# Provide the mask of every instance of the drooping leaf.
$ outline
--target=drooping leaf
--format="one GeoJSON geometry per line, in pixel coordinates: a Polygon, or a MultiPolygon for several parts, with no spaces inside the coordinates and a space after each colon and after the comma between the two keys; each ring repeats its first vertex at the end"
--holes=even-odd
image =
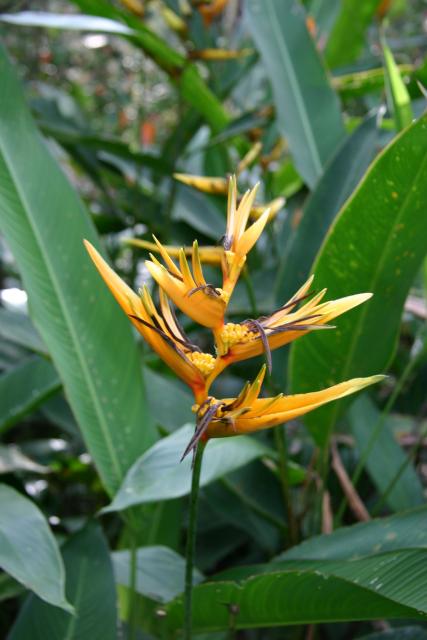
{"type": "Polygon", "coordinates": [[[308,185],[312,188],[322,173],[327,162],[331,157],[344,137],[345,133],[337,97],[330,85],[316,46],[306,28],[306,16],[300,3],[293,0],[247,0],[247,16],[252,35],[264,62],[274,93],[279,128],[287,140],[297,169],[308,185]]]}
{"type": "MultiPolygon", "coordinates": [[[[65,574],[62,559],[56,542],[43,515],[35,504],[7,485],[1,483],[0,488],[0,567],[26,587],[35,593],[46,602],[50,603],[55,611],[59,607],[68,612],[73,611],[66,599],[64,591],[65,583],[65,574]]],[[[61,615],[70,616],[69,612],[61,615]]]]}
{"type": "MultiPolygon", "coordinates": [[[[180,458],[194,431],[194,426],[186,425],[157,443],[142,456],[133,466],[128,473],[122,486],[112,502],[103,512],[118,511],[133,505],[175,498],[188,494],[191,486],[191,456],[187,456],[181,463],[180,458]]],[[[209,441],[204,454],[200,484],[202,486],[206,485],[255,459],[270,454],[270,450],[253,438],[246,436],[241,436],[234,438],[216,439],[209,441]]]]}
{"type": "Polygon", "coordinates": [[[98,16],[76,15],[65,15],[42,11],[24,11],[22,12],[13,14],[9,13],[0,14],[0,21],[9,24],[33,27],[42,27],[54,29],[62,29],[82,31],[88,31],[98,33],[107,33],[119,35],[133,35],[133,30],[121,23],[110,19],[98,16]]]}
{"type": "Polygon", "coordinates": [[[332,68],[346,65],[356,60],[364,45],[365,41],[365,33],[376,12],[381,0],[343,0],[341,4],[341,9],[330,36],[328,40],[325,54],[328,65],[332,68]]]}
{"type": "Polygon", "coordinates": [[[9,635],[8,640],[91,640],[117,640],[116,592],[112,565],[106,541],[99,527],[92,525],[75,535],[64,545],[63,553],[67,577],[66,593],[75,610],[75,615],[68,614],[43,602],[31,595],[25,602],[9,635]]]}
{"type": "MultiPolygon", "coordinates": [[[[323,244],[312,269],[316,290],[328,287],[327,298],[333,299],[361,292],[373,292],[373,298],[361,306],[334,321],[337,327],[334,331],[314,333],[296,341],[291,348],[290,373],[292,389],[299,392],[315,390],[350,378],[384,372],[393,355],[399,330],[401,314],[408,291],[427,251],[427,218],[424,214],[424,205],[427,195],[427,118],[425,114],[393,141],[377,158],[356,190],[341,210],[323,244]]],[[[334,403],[306,416],[306,421],[318,443],[326,442],[339,414],[340,403],[334,403]]]]}
{"type": "Polygon", "coordinates": [[[61,385],[58,375],[51,363],[41,356],[32,356],[0,376],[0,396],[2,400],[0,407],[0,433],[12,426],[32,411],[51,395],[58,391],[61,385]]]}
{"type": "MultiPolygon", "coordinates": [[[[151,546],[137,549],[137,566],[136,589],[138,593],[156,601],[164,603],[169,601],[184,591],[185,559],[170,548],[163,546],[151,546]]],[[[113,552],[112,559],[117,583],[126,587],[130,582],[130,553],[126,550],[113,552]]],[[[202,574],[195,568],[192,575],[194,584],[201,582],[203,578],[202,574]]]]}
{"type": "Polygon", "coordinates": [[[0,50],[0,79],[3,98],[0,107],[0,226],[17,261],[29,299],[32,318],[51,354],[88,447],[107,489],[112,492],[118,487],[129,467],[155,438],[147,414],[138,355],[129,325],[90,262],[81,243],[85,237],[96,245],[97,239],[93,226],[81,202],[41,140],[25,104],[23,94],[6,54],[0,50]]]}
{"type": "MultiPolygon", "coordinates": [[[[283,625],[362,620],[370,620],[379,618],[427,620],[427,606],[425,600],[424,588],[427,577],[427,549],[414,549],[387,553],[351,561],[288,561],[273,565],[263,565],[227,571],[216,580],[196,586],[193,591],[193,628],[197,633],[227,629],[230,622],[230,611],[234,611],[233,622],[236,629],[283,625]]],[[[172,630],[181,628],[183,619],[183,601],[180,597],[166,607],[168,627],[172,630]]]]}
{"type": "Polygon", "coordinates": [[[43,355],[47,355],[47,350],[40,337],[33,325],[30,319],[26,314],[4,309],[0,309],[0,336],[10,341],[20,345],[32,351],[39,353],[43,355]]]}
{"type": "Polygon", "coordinates": [[[375,154],[377,138],[376,123],[376,115],[371,115],[345,140],[327,167],[305,204],[302,217],[287,248],[281,261],[277,282],[277,301],[279,305],[289,299],[307,278],[316,255],[328,230],[340,208],[354,189],[368,167],[375,154]]]}
{"type": "MultiPolygon", "coordinates": [[[[389,421],[385,419],[374,444],[366,461],[366,469],[381,495],[386,491],[400,469],[405,462],[406,456],[402,449],[396,441],[389,421]]],[[[365,450],[369,443],[372,432],[382,420],[381,414],[369,398],[362,396],[355,401],[349,412],[349,423],[359,451],[359,455],[363,455],[365,450]]],[[[423,504],[425,500],[420,480],[413,466],[409,464],[387,497],[386,503],[395,511],[400,511],[423,504]]]]}

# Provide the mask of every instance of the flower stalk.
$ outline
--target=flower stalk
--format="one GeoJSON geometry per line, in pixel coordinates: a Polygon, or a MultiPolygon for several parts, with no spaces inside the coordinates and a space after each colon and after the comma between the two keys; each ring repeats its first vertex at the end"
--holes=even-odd
{"type": "Polygon", "coordinates": [[[192,608],[193,574],[196,540],[197,526],[198,500],[202,462],[205,443],[199,442],[195,450],[194,461],[192,468],[192,477],[190,499],[187,537],[186,556],[185,583],[184,608],[184,640],[191,640],[192,634],[192,608]]]}

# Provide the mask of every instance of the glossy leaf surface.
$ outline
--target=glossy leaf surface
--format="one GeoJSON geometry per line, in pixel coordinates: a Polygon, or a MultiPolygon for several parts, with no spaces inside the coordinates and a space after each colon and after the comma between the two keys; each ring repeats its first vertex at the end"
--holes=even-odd
{"type": "MultiPolygon", "coordinates": [[[[367,376],[385,371],[394,353],[404,303],[410,287],[427,251],[427,218],[425,214],[425,202],[427,198],[427,117],[423,116],[390,144],[375,161],[354,193],[344,206],[330,230],[312,268],[316,290],[328,287],[327,298],[333,299],[361,292],[373,292],[374,298],[334,321],[337,328],[333,331],[313,333],[294,343],[291,350],[290,373],[292,388],[295,392],[311,391],[357,376],[367,376]]],[[[318,442],[326,442],[339,414],[340,403],[334,403],[306,416],[306,422],[318,442]]]]}

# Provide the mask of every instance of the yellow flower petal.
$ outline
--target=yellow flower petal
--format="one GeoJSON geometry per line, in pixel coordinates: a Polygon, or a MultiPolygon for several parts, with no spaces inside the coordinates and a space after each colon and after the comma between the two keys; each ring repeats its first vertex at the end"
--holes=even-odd
{"type": "MultiPolygon", "coordinates": [[[[202,247],[198,247],[198,251],[200,262],[213,265],[221,265],[224,254],[223,248],[219,246],[204,246],[202,247]]],[[[148,250],[150,252],[160,252],[158,245],[152,242],[138,239],[126,239],[125,244],[148,250]]],[[[167,245],[161,245],[171,258],[178,258],[181,250],[182,249],[187,257],[191,257],[193,252],[193,247],[183,247],[167,245]]]]}
{"type": "MultiPolygon", "coordinates": [[[[191,359],[192,351],[184,348],[176,338],[180,338],[180,330],[173,319],[171,323],[171,312],[165,315],[166,324],[156,310],[150,295],[146,289],[142,291],[142,299],[114,272],[91,244],[85,240],[84,242],[87,250],[97,269],[117,301],[132,323],[151,347],[185,383],[191,387],[196,396],[205,394],[206,382],[204,374],[191,359]],[[156,330],[159,326],[164,332],[166,337],[162,337],[156,330]],[[158,325],[156,328],[149,328],[154,326],[153,317],[155,317],[158,325]],[[169,321],[172,332],[168,328],[169,321]]],[[[210,356],[213,362],[209,374],[214,366],[214,358],[210,356]]],[[[163,309],[165,309],[165,301],[163,301],[163,309]]]]}
{"type": "Polygon", "coordinates": [[[202,192],[211,194],[222,195],[226,195],[228,191],[228,182],[226,178],[207,177],[178,173],[174,173],[172,177],[183,183],[202,192]]]}
{"type": "Polygon", "coordinates": [[[189,277],[187,272],[187,282],[183,277],[179,278],[173,275],[165,268],[151,261],[146,261],[146,265],[151,275],[157,283],[166,293],[180,310],[196,322],[206,327],[214,329],[222,326],[226,307],[226,303],[223,298],[220,290],[208,288],[192,292],[196,286],[195,283],[191,286],[189,284],[189,277]]]}

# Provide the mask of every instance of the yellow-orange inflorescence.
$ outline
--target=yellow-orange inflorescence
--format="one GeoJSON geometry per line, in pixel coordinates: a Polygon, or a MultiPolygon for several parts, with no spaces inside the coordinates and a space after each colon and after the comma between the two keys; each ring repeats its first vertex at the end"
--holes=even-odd
{"type": "Polygon", "coordinates": [[[261,234],[269,218],[269,210],[264,211],[254,223],[248,226],[249,216],[254,204],[257,187],[246,192],[238,203],[236,178],[229,179],[227,219],[226,229],[222,245],[210,249],[205,255],[195,240],[191,250],[164,246],[155,238],[155,246],[164,263],[152,255],[146,265],[159,289],[159,308],[155,305],[146,287],[137,295],[114,272],[92,246],[86,242],[87,249],[94,263],[118,302],[134,325],[153,349],[193,391],[197,421],[195,433],[183,455],[195,448],[200,439],[228,436],[268,428],[299,416],[326,403],[348,395],[380,380],[381,376],[353,379],[316,392],[291,396],[278,395],[271,398],[259,398],[266,369],[265,365],[252,384],[247,383],[237,397],[219,400],[209,395],[212,382],[229,364],[265,353],[269,369],[271,369],[271,351],[313,330],[332,328],[328,323],[341,314],[368,300],[371,294],[359,294],[332,301],[323,302],[326,288],[314,295],[309,293],[313,276],[305,282],[293,297],[270,315],[237,323],[225,321],[228,304],[249,252],[261,234]],[[170,301],[196,322],[212,330],[216,354],[205,353],[190,340],[177,320],[170,301]],[[206,281],[202,267],[204,254],[210,263],[221,265],[222,275],[221,287],[206,281]],[[178,257],[178,265],[172,258],[178,257]]]}

